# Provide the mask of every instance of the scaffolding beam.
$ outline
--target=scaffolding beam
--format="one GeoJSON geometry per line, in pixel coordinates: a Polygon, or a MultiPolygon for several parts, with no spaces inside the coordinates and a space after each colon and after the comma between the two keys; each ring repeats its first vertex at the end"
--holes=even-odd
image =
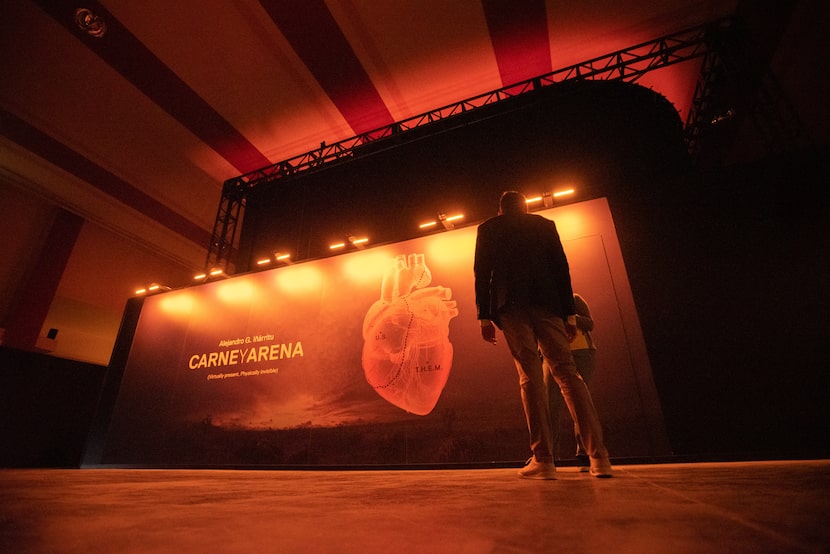
{"type": "MultiPolygon", "coordinates": [[[[414,130],[441,122],[452,123],[452,118],[462,115],[474,118],[481,109],[558,83],[589,80],[616,80],[634,82],[648,72],[711,54],[710,49],[722,32],[729,27],[731,20],[727,18],[681,31],[523,81],[456,102],[329,145],[324,142],[316,149],[228,180],[224,184],[223,191],[206,263],[206,269],[217,268],[230,272],[236,245],[237,229],[244,210],[246,196],[254,188],[276,183],[284,178],[315,170],[362,155],[377,152],[376,148],[365,148],[376,143],[381,147],[384,141],[394,138],[396,145],[421,137],[414,130]]],[[[705,99],[699,99],[696,92],[695,114],[700,112],[705,99]]],[[[698,133],[687,131],[687,137],[696,140],[698,133]]],[[[697,116],[691,115],[689,120],[694,126],[697,116]]],[[[699,92],[703,95],[709,91],[702,88],[699,92]]]]}

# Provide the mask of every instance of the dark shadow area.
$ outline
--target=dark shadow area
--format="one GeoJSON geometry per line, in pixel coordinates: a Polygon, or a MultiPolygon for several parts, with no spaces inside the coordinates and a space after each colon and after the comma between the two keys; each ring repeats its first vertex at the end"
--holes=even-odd
{"type": "Polygon", "coordinates": [[[721,456],[739,453],[760,458],[787,456],[827,456],[826,442],[819,438],[830,422],[823,398],[829,383],[827,368],[830,359],[826,323],[830,314],[830,265],[824,253],[830,250],[829,210],[819,183],[827,182],[827,152],[813,149],[681,176],[672,187],[655,187],[646,194],[612,200],[618,230],[674,452],[679,455],[710,454],[721,456]]]}
{"type": "Polygon", "coordinates": [[[57,467],[72,468],[80,465],[89,429],[92,423],[106,369],[105,367],[0,347],[0,467],[57,467]]]}

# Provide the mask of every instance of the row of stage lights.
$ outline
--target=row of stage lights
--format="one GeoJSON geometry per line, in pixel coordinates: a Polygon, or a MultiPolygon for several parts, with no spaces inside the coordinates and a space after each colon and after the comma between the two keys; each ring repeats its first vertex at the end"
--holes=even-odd
{"type": "MultiPolygon", "coordinates": [[[[464,214],[447,215],[446,213],[439,212],[436,219],[419,224],[419,230],[424,231],[436,228],[439,223],[447,230],[451,230],[455,228],[456,223],[464,219],[464,214]]],[[[546,192],[539,196],[531,197],[526,199],[529,208],[539,205],[543,208],[551,208],[554,204],[554,199],[574,194],[575,190],[571,188],[555,192],[546,192]]],[[[369,242],[369,237],[356,237],[349,234],[344,241],[328,245],[331,251],[344,250],[349,244],[362,251],[369,242]]],[[[256,263],[259,268],[268,266],[275,262],[287,265],[292,263],[290,253],[276,252],[273,257],[259,259],[256,263]]],[[[208,272],[194,276],[194,281],[203,282],[213,279],[228,277],[221,268],[215,268],[208,272]]],[[[136,296],[172,290],[170,287],[155,283],[135,291],[136,296]]]]}

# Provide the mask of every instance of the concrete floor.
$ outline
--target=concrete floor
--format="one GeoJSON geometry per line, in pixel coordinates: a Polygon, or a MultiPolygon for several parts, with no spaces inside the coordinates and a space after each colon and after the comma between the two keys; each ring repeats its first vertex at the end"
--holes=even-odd
{"type": "Polygon", "coordinates": [[[830,552],[830,460],[790,461],[616,465],[614,479],[595,479],[570,467],[560,468],[557,481],[529,481],[516,478],[516,468],[385,470],[165,470],[139,469],[0,469],[0,552],[119,553],[171,552],[176,553],[508,553],[689,553],[830,552]]]}

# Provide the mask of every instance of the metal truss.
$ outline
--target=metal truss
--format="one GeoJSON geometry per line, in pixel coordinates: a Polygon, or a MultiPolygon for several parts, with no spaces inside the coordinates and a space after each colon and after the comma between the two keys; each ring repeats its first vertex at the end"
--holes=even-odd
{"type": "Polygon", "coordinates": [[[725,148],[735,136],[738,120],[749,122],[755,129],[754,139],[762,150],[768,153],[779,153],[791,148],[809,145],[811,140],[797,114],[768,66],[753,59],[752,53],[745,50],[740,40],[736,40],[740,29],[731,29],[729,33],[714,33],[708,37],[708,43],[690,111],[684,129],[684,137],[691,158],[697,162],[719,163],[725,152],[725,148]]]}
{"type": "Polygon", "coordinates": [[[215,222],[204,270],[206,274],[214,268],[220,268],[224,271],[231,272],[230,261],[233,257],[235,243],[238,224],[243,213],[246,203],[245,191],[226,181],[223,187],[223,192],[215,222]]]}
{"type": "Polygon", "coordinates": [[[702,66],[694,93],[691,107],[689,111],[684,129],[684,136],[690,156],[697,157],[700,153],[702,136],[710,124],[716,124],[724,120],[732,118],[734,114],[729,107],[724,106],[720,102],[722,95],[719,90],[724,80],[725,68],[718,48],[707,49],[703,57],[702,66]]]}
{"type": "MultiPolygon", "coordinates": [[[[225,181],[224,187],[206,263],[206,269],[219,268],[229,272],[239,221],[244,210],[246,195],[253,189],[278,182],[284,178],[315,170],[377,151],[372,145],[382,146],[392,138],[396,145],[421,137],[414,130],[441,122],[452,126],[452,119],[464,114],[463,123],[467,123],[479,113],[484,116],[480,109],[559,83],[570,81],[599,80],[636,82],[644,73],[700,57],[713,56],[711,48],[718,43],[717,38],[731,25],[731,19],[727,18],[682,31],[567,67],[423,113],[415,116],[329,145],[322,143],[319,148],[225,181]]],[[[711,88],[711,80],[704,79],[695,95],[697,105],[693,106],[693,113],[699,113],[711,88]]],[[[689,120],[694,128],[697,116],[692,115],[689,120]]],[[[692,132],[690,137],[695,140],[698,133],[692,132]]]]}

